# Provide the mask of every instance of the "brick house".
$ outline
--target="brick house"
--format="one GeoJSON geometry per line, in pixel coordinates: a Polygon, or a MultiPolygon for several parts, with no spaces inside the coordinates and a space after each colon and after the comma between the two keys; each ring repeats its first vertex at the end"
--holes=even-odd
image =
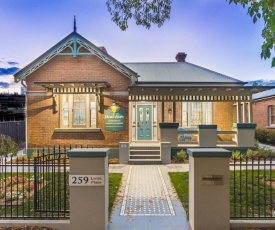
{"type": "Polygon", "coordinates": [[[257,124],[257,128],[262,129],[274,129],[275,127],[275,89],[271,89],[266,91],[257,93],[253,95],[253,118],[255,123],[257,124]]]}
{"type": "Polygon", "coordinates": [[[158,143],[161,139],[161,123],[171,124],[177,123],[179,127],[189,132],[192,137],[187,145],[197,143],[196,128],[200,125],[215,125],[219,133],[219,139],[230,146],[237,146],[232,137],[235,133],[232,130],[234,123],[252,123],[252,93],[265,89],[257,87],[245,87],[245,82],[224,75],[187,62],[185,53],[178,53],[176,57],[177,62],[125,63],[120,62],[107,53],[106,49],[95,45],[77,33],[75,28],[74,31],[50,49],[14,75],[15,81],[20,82],[27,87],[26,100],[27,148],[36,148],[57,145],[80,145],[94,147],[103,147],[118,148],[120,142],[137,143],[158,143]]]}

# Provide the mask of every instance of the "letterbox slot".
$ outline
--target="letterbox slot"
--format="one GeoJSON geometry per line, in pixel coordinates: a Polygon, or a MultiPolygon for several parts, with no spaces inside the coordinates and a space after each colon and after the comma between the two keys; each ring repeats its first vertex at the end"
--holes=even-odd
{"type": "Polygon", "coordinates": [[[202,178],[202,185],[222,185],[223,183],[223,176],[221,175],[203,175],[202,178]]]}

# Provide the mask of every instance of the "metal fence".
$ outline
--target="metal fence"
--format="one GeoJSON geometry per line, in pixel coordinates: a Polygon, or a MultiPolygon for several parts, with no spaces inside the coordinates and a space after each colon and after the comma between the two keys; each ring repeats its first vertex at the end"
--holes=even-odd
{"type": "Polygon", "coordinates": [[[67,148],[57,148],[37,150],[30,159],[26,156],[14,157],[2,157],[0,167],[0,219],[56,219],[69,218],[69,190],[68,186],[69,168],[69,160],[67,157],[67,148]]]}
{"type": "Polygon", "coordinates": [[[230,205],[231,219],[270,219],[275,218],[275,170],[275,165],[274,158],[270,157],[254,157],[250,158],[246,157],[239,160],[234,159],[230,166],[230,205]]]}
{"type": "Polygon", "coordinates": [[[19,144],[25,142],[26,137],[25,134],[25,120],[21,120],[23,121],[14,121],[0,122],[0,134],[4,134],[10,136],[15,142],[19,144]]]}

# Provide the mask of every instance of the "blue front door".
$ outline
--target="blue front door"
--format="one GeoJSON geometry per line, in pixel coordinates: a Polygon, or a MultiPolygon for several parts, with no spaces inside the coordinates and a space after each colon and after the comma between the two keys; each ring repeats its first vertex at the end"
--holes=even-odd
{"type": "Polygon", "coordinates": [[[152,140],[152,106],[150,105],[138,105],[137,108],[137,116],[138,134],[138,140],[152,140]]]}

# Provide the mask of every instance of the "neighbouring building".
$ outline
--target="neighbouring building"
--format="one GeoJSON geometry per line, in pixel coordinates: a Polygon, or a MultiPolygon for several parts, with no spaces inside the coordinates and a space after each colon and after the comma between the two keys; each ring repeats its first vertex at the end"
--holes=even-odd
{"type": "Polygon", "coordinates": [[[189,138],[188,146],[195,146],[198,141],[196,128],[200,125],[217,125],[218,138],[224,145],[237,146],[234,136],[236,132],[232,130],[235,123],[252,124],[252,93],[267,89],[263,87],[246,87],[244,82],[196,65],[186,62],[186,53],[180,53],[176,55],[176,62],[122,63],[111,56],[104,47],[98,47],[77,33],[75,28],[73,32],[28,65],[14,75],[15,81],[27,86],[26,95],[27,148],[37,148],[56,145],[66,146],[70,145],[118,148],[120,142],[135,143],[158,143],[161,139],[161,124],[171,124],[178,123],[179,132],[187,131],[186,135],[178,135],[178,143],[172,145],[185,144],[185,137],[189,138]]]}
{"type": "Polygon", "coordinates": [[[275,129],[275,89],[271,89],[266,91],[257,93],[253,95],[253,117],[254,121],[257,125],[257,128],[262,129],[275,129]]]}
{"type": "MultiPolygon", "coordinates": [[[[0,122],[3,121],[13,121],[24,120],[25,116],[25,95],[11,94],[6,94],[2,93],[4,94],[0,94],[0,122]]],[[[1,130],[0,132],[1,134],[1,130]]]]}

